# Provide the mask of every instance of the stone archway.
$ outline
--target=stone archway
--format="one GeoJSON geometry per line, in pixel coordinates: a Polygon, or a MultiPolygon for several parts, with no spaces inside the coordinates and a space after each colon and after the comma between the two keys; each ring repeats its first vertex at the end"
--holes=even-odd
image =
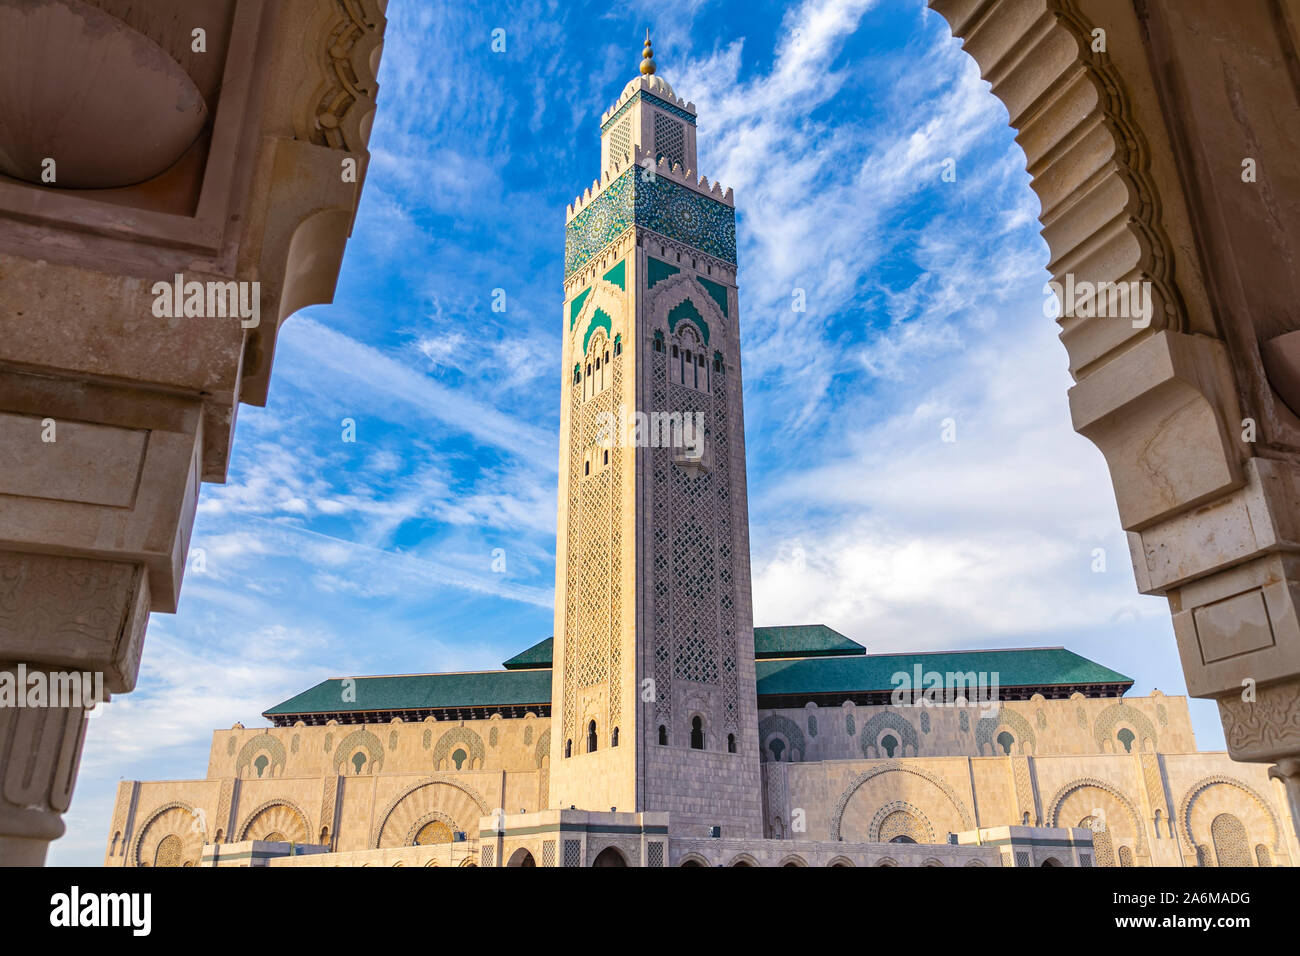
{"type": "Polygon", "coordinates": [[[830,827],[831,840],[844,840],[846,827],[859,835],[858,840],[871,840],[878,837],[882,826],[888,819],[890,836],[906,835],[914,839],[919,835],[966,830],[974,828],[973,816],[956,792],[938,776],[924,769],[897,762],[875,767],[853,779],[841,794],[832,812],[830,827]]]}
{"type": "Polygon", "coordinates": [[[518,867],[522,868],[533,867],[537,865],[535,859],[529,850],[520,846],[510,857],[506,865],[508,867],[518,867]]]}
{"type": "MultiPolygon", "coordinates": [[[[30,78],[28,124],[11,131],[24,144],[46,142],[59,121],[73,131],[60,148],[59,183],[50,184],[8,163],[0,212],[0,272],[5,278],[1,418],[8,423],[37,411],[77,423],[57,436],[72,456],[30,456],[17,471],[30,482],[0,486],[10,537],[0,556],[0,578],[8,583],[0,627],[0,657],[46,673],[73,668],[103,675],[104,690],[116,696],[135,689],[149,614],[176,612],[201,481],[225,481],[239,404],[265,405],[280,323],[297,309],[331,300],[365,176],[385,18],[381,0],[306,0],[290,12],[236,18],[229,29],[210,31],[202,57],[175,56],[190,47],[190,24],[128,4],[34,2],[0,8],[0,33],[18,38],[9,67],[30,78]],[[151,311],[154,279],[178,274],[257,289],[258,322],[216,319],[193,334],[176,335],[174,322],[151,311]],[[78,52],[106,37],[116,53],[72,74],[73,112],[39,108],[66,89],[50,79],[48,64],[84,61],[78,52]],[[64,187],[77,183],[114,187],[114,202],[64,187]],[[271,97],[266,88],[278,76],[294,76],[296,89],[271,97]],[[122,115],[97,109],[109,89],[118,90],[122,115]],[[62,328],[64,344],[51,348],[40,329],[62,328]],[[161,102],[189,105],[151,113],[147,105],[161,102]],[[340,162],[355,163],[356,176],[340,177],[340,162]]],[[[0,865],[40,865],[70,803],[87,729],[84,706],[27,714],[0,707],[0,778],[0,865]]],[[[274,755],[261,754],[263,772],[280,773],[274,755]]]]}
{"type": "MultiPolygon", "coordinates": [[[[1300,616],[1288,592],[1300,579],[1294,526],[1300,482],[1300,367],[1288,303],[1300,299],[1294,272],[1293,190],[1221,190],[1219,170],[1240,165],[1243,143],[1254,143],[1280,169],[1297,150],[1295,129],[1249,114],[1259,94],[1296,99],[1285,32],[1276,28],[1273,5],[1114,4],[1093,0],[931,0],[1006,106],[1038,195],[1054,281],[1138,283],[1151,293],[1151,321],[1141,326],[1075,314],[1060,321],[1075,385],[1069,393],[1074,424],[1106,457],[1141,592],[1168,597],[1190,694],[1217,700],[1232,758],[1274,763],[1300,819],[1300,732],[1289,716],[1300,709],[1300,616]],[[1241,57],[1220,71],[1203,69],[1220,29],[1232,29],[1241,57]],[[1258,697],[1241,699],[1241,678],[1257,681],[1258,697]]],[[[378,50],[386,21],[379,0],[356,0],[366,10],[360,35],[339,54],[355,77],[322,124],[313,104],[259,96],[264,115],[236,116],[227,153],[213,138],[211,171],[222,178],[215,218],[176,217],[178,233],[159,232],[146,196],[127,187],[112,215],[113,242],[85,237],[100,215],[35,183],[18,183],[19,206],[0,209],[5,219],[32,219],[40,242],[0,248],[6,264],[30,277],[8,299],[25,320],[6,329],[6,358],[37,371],[43,384],[10,370],[3,412],[26,416],[35,402],[72,404],[83,393],[101,407],[90,427],[107,434],[148,426],[179,453],[141,459],[141,479],[162,496],[124,508],[66,497],[58,505],[85,520],[41,522],[42,501],[11,495],[16,525],[36,530],[0,559],[0,578],[45,582],[15,595],[13,621],[0,624],[0,656],[52,671],[63,665],[25,623],[40,618],[69,633],[77,666],[104,672],[112,694],[134,689],[149,611],[175,610],[199,480],[224,480],[237,404],[265,402],[280,321],[298,307],[329,300],[361,182],[339,182],[339,155],[364,156],[375,105],[378,50]],[[261,279],[270,316],[251,334],[235,327],[139,366],[140,342],[158,339],[156,323],[123,331],[116,317],[150,314],[148,287],[137,278],[155,266],[185,264],[231,280],[261,279]],[[105,520],[108,508],[130,526],[176,529],[146,561],[131,534],[110,543],[81,533],[105,520]],[[103,343],[91,370],[80,356],[46,348],[45,329],[103,343]],[[285,164],[272,179],[253,177],[273,156],[285,164]],[[155,414],[162,384],[169,395],[165,421],[155,414]],[[257,208],[265,215],[236,216],[238,208],[257,208]]],[[[0,830],[0,863],[40,864],[70,800],[85,730],[81,708],[61,708],[58,733],[33,733],[32,715],[0,714],[0,747],[14,763],[42,767],[40,778],[4,788],[3,810],[25,810],[23,830],[0,830]]],[[[303,75],[330,91],[331,37],[351,15],[329,0],[316,0],[301,31],[277,47],[268,25],[207,55],[240,70],[240,89],[270,75],[303,75]]]]}
{"type": "Polygon", "coordinates": [[[283,799],[276,799],[265,802],[250,812],[237,830],[237,841],[260,840],[275,842],[310,843],[310,825],[307,817],[301,808],[283,799]]]}
{"type": "MultiPolygon", "coordinates": [[[[1280,90],[1288,111],[1300,107],[1300,89],[1289,73],[1295,36],[1278,25],[1270,3],[1238,16],[1207,5],[1107,4],[1097,0],[930,0],[1001,100],[1026,157],[1057,289],[1118,292],[1120,282],[1150,298],[1145,316],[1067,307],[1058,320],[1075,382],[1069,393],[1073,423],[1105,456],[1141,593],[1167,596],[1190,694],[1216,699],[1233,759],[1278,762],[1271,772],[1286,783],[1294,820],[1300,821],[1300,731],[1287,716],[1300,710],[1300,615],[1288,592],[1300,581],[1295,538],[1272,531],[1294,525],[1300,499],[1300,340],[1292,309],[1274,306],[1272,295],[1300,299],[1300,277],[1290,265],[1300,253],[1300,236],[1267,219],[1268,190],[1225,191],[1218,169],[1240,169],[1248,152],[1267,152],[1284,167],[1300,146],[1293,124],[1283,132],[1271,118],[1272,90],[1280,90]],[[1243,677],[1259,688],[1258,697],[1242,698],[1243,677]],[[1223,63],[1222,72],[1203,70],[1209,59],[1223,63]],[[1235,42],[1230,52],[1219,41],[1226,34],[1235,42]]],[[[1273,183],[1286,197],[1294,223],[1295,188],[1273,183]]]]}
{"type": "Polygon", "coordinates": [[[627,867],[628,863],[622,852],[617,848],[613,846],[609,846],[602,850],[591,863],[592,867],[627,867]]]}
{"type": "Polygon", "coordinates": [[[408,788],[392,799],[379,816],[371,840],[373,848],[411,846],[421,835],[432,836],[429,824],[436,821],[451,829],[468,833],[476,831],[479,818],[492,812],[483,797],[451,775],[441,774],[428,778],[408,788]],[[448,821],[458,824],[453,828],[448,821]]]}
{"type": "Polygon", "coordinates": [[[182,802],[171,802],[158,807],[148,816],[135,839],[128,856],[128,866],[144,867],[197,865],[206,839],[203,813],[182,802]]]}

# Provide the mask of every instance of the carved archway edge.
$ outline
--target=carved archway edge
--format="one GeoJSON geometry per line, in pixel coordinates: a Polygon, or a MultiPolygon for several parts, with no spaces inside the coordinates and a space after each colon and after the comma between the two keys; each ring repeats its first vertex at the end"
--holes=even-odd
{"type": "Polygon", "coordinates": [[[950,801],[961,817],[965,830],[975,829],[974,817],[950,785],[934,774],[919,768],[911,767],[900,761],[893,761],[875,767],[859,775],[851,782],[838,799],[832,814],[830,829],[830,840],[837,841],[842,840],[841,829],[843,815],[852,797],[863,784],[876,777],[889,772],[906,773],[921,777],[937,787],[950,801]]]}
{"type": "MultiPolygon", "coordinates": [[[[1110,263],[1124,260],[1097,254],[1096,241],[1121,242],[1116,232],[1126,234],[1140,254],[1134,266],[1151,286],[1158,303],[1150,328],[1188,332],[1187,308],[1174,277],[1174,246],[1163,224],[1159,192],[1150,172],[1151,151],[1147,139],[1136,122],[1128,88],[1110,57],[1092,50],[1093,28],[1072,0],[1041,0],[1042,13],[1036,19],[1024,16],[1024,4],[980,2],[969,0],[929,0],[929,6],[943,16],[1006,109],[1026,157],[1034,188],[1043,204],[1040,216],[1052,260],[1049,267],[1058,278],[1085,257],[1110,263]],[[1083,183],[1074,178],[1052,178],[1047,175],[1054,163],[1072,158],[1073,137],[1099,122],[1108,132],[1112,156],[1096,171],[1085,165],[1076,175],[1090,181],[1100,173],[1118,176],[1127,188],[1112,194],[1112,205],[1099,210],[1096,202],[1074,202],[1083,183]],[[1054,137],[1028,137],[1024,134],[1051,113],[1071,110],[1075,116],[1069,126],[1058,129],[1054,137]],[[1066,94],[1075,72],[1086,78],[1097,98],[1091,109],[1078,109],[1066,94]],[[1057,70],[1043,70],[1037,83],[1026,82],[1024,64],[1057,64],[1057,70]],[[1070,215],[1079,218],[1090,211],[1088,230],[1059,228],[1061,218],[1070,215]],[[1058,30],[1068,35],[1071,43],[1062,43],[1058,30]]],[[[1124,275],[1087,274],[1087,279],[1119,281],[1124,275]]],[[[1095,183],[1088,183],[1094,199],[1104,195],[1095,183]]],[[[1071,355],[1074,369],[1088,364],[1071,355]]]]}
{"type": "Polygon", "coordinates": [[[481,815],[486,816],[491,812],[488,803],[479,792],[449,774],[433,774],[420,780],[402,791],[389,801],[380,815],[371,836],[370,844],[372,848],[379,848],[385,826],[394,811],[401,802],[419,790],[437,784],[445,784],[461,791],[471,798],[480,809],[481,815]]]}

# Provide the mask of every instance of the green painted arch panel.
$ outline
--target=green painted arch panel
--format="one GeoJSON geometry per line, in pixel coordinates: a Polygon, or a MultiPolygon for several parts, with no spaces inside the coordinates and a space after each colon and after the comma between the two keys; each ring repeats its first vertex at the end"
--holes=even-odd
{"type": "Polygon", "coordinates": [[[571,331],[581,310],[587,298],[592,291],[592,287],[588,287],[576,296],[570,303],[570,329],[571,331]]]}
{"type": "Polygon", "coordinates": [[[622,260],[604,274],[602,278],[607,281],[618,286],[620,290],[626,291],[626,260],[622,260]]]}
{"type": "Polygon", "coordinates": [[[696,276],[696,280],[703,286],[705,290],[718,305],[724,317],[729,317],[728,298],[727,288],[721,284],[700,276],[696,276]]]}
{"type": "Polygon", "coordinates": [[[583,344],[583,353],[586,354],[590,339],[596,328],[601,327],[605,329],[607,336],[612,335],[612,318],[600,308],[596,308],[591,319],[586,328],[583,344]]]}
{"type": "Polygon", "coordinates": [[[647,256],[647,289],[651,289],[660,281],[680,272],[680,268],[658,259],[647,256]]]}
{"type": "Polygon", "coordinates": [[[708,345],[710,332],[708,325],[695,306],[689,299],[685,299],[668,312],[668,323],[670,331],[675,331],[677,325],[685,319],[694,323],[701,333],[704,343],[708,345]]]}

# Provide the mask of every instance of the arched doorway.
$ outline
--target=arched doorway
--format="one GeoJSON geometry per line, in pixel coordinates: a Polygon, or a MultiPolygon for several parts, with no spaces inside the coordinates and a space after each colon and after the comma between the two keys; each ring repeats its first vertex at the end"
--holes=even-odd
{"type": "Polygon", "coordinates": [[[526,848],[518,848],[511,856],[507,864],[508,867],[535,867],[536,863],[532,854],[526,848]]]}
{"type": "Polygon", "coordinates": [[[593,867],[628,867],[627,861],[619,850],[612,846],[607,847],[598,854],[592,864],[593,867]]]}

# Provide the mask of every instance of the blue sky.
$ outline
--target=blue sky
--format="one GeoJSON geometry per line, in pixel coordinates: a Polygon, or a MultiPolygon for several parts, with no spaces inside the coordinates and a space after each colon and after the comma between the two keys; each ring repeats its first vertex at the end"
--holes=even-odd
{"type": "MultiPolygon", "coordinates": [[[[1048,250],[1038,234],[1038,206],[1005,113],[938,16],[917,0],[617,4],[522,3],[494,9],[392,0],[368,179],[332,306],[307,308],[283,326],[267,408],[242,408],[228,484],[203,486],[192,545],[203,552],[187,573],[178,614],[151,618],[138,691],[115,700],[91,724],[66,837],[51,848],[51,864],[101,863],[118,779],[203,778],[213,729],[264,724],[261,711],[329,676],[491,668],[552,631],[564,209],[599,173],[599,119],[636,71],[645,27],[651,27],[660,74],[699,109],[700,172],[735,189],[756,624],[827,623],[878,651],[1063,645],[1134,677],[1134,692],[1185,693],[1165,601],[1138,596],[1103,457],[1069,426],[1067,356],[1043,310],[1048,250]],[[506,30],[506,53],[491,52],[496,27],[506,30]],[[945,418],[955,420],[956,442],[940,440],[945,418]],[[356,421],[356,442],[343,442],[343,419],[356,421]],[[491,311],[496,288],[506,290],[506,312],[491,311]],[[804,289],[808,311],[792,310],[794,289],[804,289]],[[944,159],[955,159],[956,181],[942,180],[944,159]],[[1096,548],[1105,549],[1106,572],[1093,572],[1096,548]]],[[[1190,702],[1201,747],[1223,748],[1213,703],[1190,702]]]]}

